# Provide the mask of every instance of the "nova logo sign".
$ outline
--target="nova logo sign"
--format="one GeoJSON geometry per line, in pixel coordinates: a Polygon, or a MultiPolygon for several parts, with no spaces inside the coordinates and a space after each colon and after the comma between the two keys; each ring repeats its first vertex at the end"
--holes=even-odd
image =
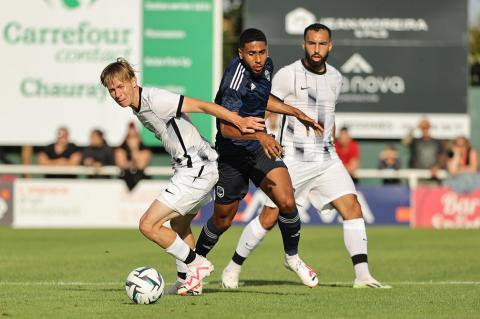
{"type": "Polygon", "coordinates": [[[380,99],[380,94],[401,94],[405,92],[405,83],[402,77],[398,76],[398,75],[386,76],[375,74],[372,65],[363,57],[359,53],[354,53],[340,68],[340,69],[344,75],[342,85],[342,95],[339,100],[346,102],[378,102],[380,99]]]}

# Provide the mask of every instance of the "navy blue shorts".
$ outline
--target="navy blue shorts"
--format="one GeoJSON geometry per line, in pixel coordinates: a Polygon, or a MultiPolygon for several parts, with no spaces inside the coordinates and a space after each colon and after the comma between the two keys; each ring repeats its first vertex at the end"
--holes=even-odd
{"type": "Polygon", "coordinates": [[[262,147],[253,152],[247,151],[238,152],[237,150],[234,154],[227,154],[223,155],[219,151],[220,155],[218,161],[219,179],[215,187],[215,203],[227,204],[244,198],[248,191],[250,179],[258,188],[267,173],[276,168],[281,167],[287,168],[282,159],[278,158],[269,159],[265,154],[262,147]]]}

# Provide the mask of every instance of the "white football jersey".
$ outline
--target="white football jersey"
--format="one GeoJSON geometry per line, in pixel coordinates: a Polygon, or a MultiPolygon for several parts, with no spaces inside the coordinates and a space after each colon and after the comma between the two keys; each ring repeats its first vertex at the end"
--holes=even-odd
{"type": "Polygon", "coordinates": [[[307,133],[306,127],[294,117],[288,115],[281,123],[281,129],[277,137],[285,150],[285,158],[303,161],[323,161],[338,158],[334,147],[333,134],[335,119],[335,105],[341,89],[342,75],[332,65],[326,64],[326,73],[318,74],[311,71],[304,66],[300,59],[293,63],[282,68],[273,76],[271,93],[288,104],[296,107],[323,126],[324,130],[323,134],[316,136],[311,128],[307,133]]]}
{"type": "Polygon", "coordinates": [[[161,140],[165,149],[172,157],[172,165],[174,168],[185,167],[198,167],[205,164],[206,161],[215,161],[218,156],[216,152],[207,141],[202,138],[197,129],[191,122],[187,114],[181,112],[184,96],[166,90],[155,88],[145,87],[141,89],[141,100],[139,111],[134,113],[146,128],[153,132],[157,138],[161,140]]]}

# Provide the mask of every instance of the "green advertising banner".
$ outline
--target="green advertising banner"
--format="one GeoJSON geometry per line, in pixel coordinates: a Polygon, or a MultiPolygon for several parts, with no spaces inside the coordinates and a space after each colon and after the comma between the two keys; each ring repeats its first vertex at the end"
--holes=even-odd
{"type": "MultiPolygon", "coordinates": [[[[216,75],[221,58],[217,53],[220,44],[220,30],[218,21],[221,21],[221,5],[218,0],[189,1],[169,0],[143,0],[143,34],[142,81],[143,85],[160,87],[184,95],[209,101],[213,101],[213,93],[216,88],[216,75]]],[[[192,121],[203,137],[210,141],[213,140],[213,126],[214,122],[211,116],[203,114],[191,114],[192,121]]],[[[143,142],[147,145],[161,145],[151,132],[144,130],[143,135],[143,142]]]]}

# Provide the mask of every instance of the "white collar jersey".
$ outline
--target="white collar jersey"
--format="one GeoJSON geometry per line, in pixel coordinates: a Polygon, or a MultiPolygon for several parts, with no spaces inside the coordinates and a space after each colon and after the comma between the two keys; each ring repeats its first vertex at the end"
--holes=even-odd
{"type": "Polygon", "coordinates": [[[307,132],[306,127],[294,117],[288,115],[282,119],[281,130],[278,137],[280,144],[284,147],[286,160],[292,158],[301,161],[325,161],[331,159],[338,158],[334,147],[333,134],[335,119],[335,105],[341,90],[342,76],[339,71],[327,63],[325,73],[321,74],[315,73],[305,67],[300,59],[293,63],[282,68],[273,76],[271,93],[286,103],[299,109],[310,117],[316,120],[324,129],[324,133],[316,137],[312,129],[307,132]]]}
{"type": "Polygon", "coordinates": [[[170,92],[166,90],[155,88],[144,87],[140,89],[140,104],[139,111],[134,113],[145,127],[149,130],[154,133],[157,138],[162,141],[165,149],[172,157],[172,168],[191,167],[199,167],[210,161],[215,161],[218,156],[216,152],[212,147],[200,134],[197,129],[192,123],[187,114],[181,112],[184,96],[170,92]]]}

